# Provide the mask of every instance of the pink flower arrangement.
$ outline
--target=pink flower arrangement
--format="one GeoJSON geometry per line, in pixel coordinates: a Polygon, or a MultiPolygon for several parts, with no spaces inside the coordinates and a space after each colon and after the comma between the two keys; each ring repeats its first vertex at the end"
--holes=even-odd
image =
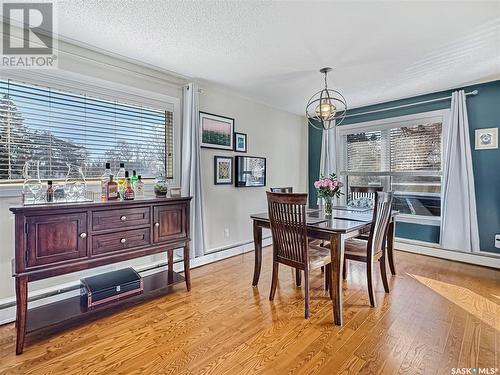
{"type": "Polygon", "coordinates": [[[314,186],[318,191],[318,196],[322,198],[329,198],[338,197],[342,194],[340,190],[343,185],[343,183],[338,180],[335,174],[331,173],[330,177],[321,176],[320,179],[314,182],[314,186]]]}

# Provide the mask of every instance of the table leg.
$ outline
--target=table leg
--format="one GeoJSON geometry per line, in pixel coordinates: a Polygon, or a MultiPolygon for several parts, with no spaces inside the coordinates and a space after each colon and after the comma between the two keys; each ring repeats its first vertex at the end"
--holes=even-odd
{"type": "Polygon", "coordinates": [[[187,290],[190,291],[191,289],[190,268],[190,255],[189,242],[186,242],[184,248],[183,260],[184,264],[184,273],[187,290]]]}
{"type": "Polygon", "coordinates": [[[258,283],[260,275],[262,259],[262,227],[258,225],[258,224],[255,220],[253,224],[254,248],[255,246],[255,257],[254,272],[252,286],[256,287],[258,283]]]}
{"type": "Polygon", "coordinates": [[[168,271],[168,284],[174,283],[173,282],[173,254],[174,250],[173,249],[171,250],[167,250],[168,271]]]}
{"type": "Polygon", "coordinates": [[[387,253],[389,265],[392,275],[396,275],[396,270],[394,262],[394,253],[393,255],[394,247],[394,233],[395,229],[394,220],[391,220],[388,227],[387,234],[387,253]]]}
{"type": "Polygon", "coordinates": [[[332,299],[334,322],[337,325],[342,325],[342,280],[344,257],[344,240],[343,235],[339,233],[331,234],[330,240],[331,260],[331,279],[330,284],[331,292],[330,294],[332,299]]]}
{"type": "Polygon", "coordinates": [[[27,276],[19,276],[15,278],[16,288],[16,329],[17,333],[16,350],[16,354],[22,354],[24,345],[25,334],[26,330],[27,307],[28,297],[28,281],[27,276]]]}

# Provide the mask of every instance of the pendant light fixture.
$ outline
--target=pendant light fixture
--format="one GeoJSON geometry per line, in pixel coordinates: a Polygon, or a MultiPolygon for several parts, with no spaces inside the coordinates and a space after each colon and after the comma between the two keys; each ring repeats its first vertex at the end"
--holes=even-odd
{"type": "Polygon", "coordinates": [[[324,74],[324,80],[325,84],[324,88],[313,95],[308,102],[306,108],[306,116],[310,125],[317,129],[324,130],[330,129],[337,125],[340,125],[346,116],[347,108],[347,102],[341,93],[327,87],[327,74],[333,69],[329,67],[325,67],[320,70],[320,73],[324,74]]]}

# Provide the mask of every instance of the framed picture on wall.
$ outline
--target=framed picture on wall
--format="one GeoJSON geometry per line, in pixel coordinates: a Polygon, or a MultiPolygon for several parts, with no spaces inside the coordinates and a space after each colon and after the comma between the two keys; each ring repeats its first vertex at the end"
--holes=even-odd
{"type": "Polygon", "coordinates": [[[235,132],[234,139],[234,151],[237,152],[241,152],[246,153],[247,151],[247,135],[243,133],[239,133],[235,132]]]}
{"type": "Polygon", "coordinates": [[[232,175],[233,177],[233,158],[225,156],[214,156],[214,185],[223,185],[227,184],[231,185],[233,182],[232,175]]]}
{"type": "Polygon", "coordinates": [[[236,156],[235,164],[235,173],[236,177],[235,184],[236,187],[262,187],[266,185],[266,158],[260,157],[240,156],[236,156]]]}
{"type": "Polygon", "coordinates": [[[234,119],[227,117],[221,116],[200,111],[199,114],[201,147],[228,150],[233,150],[234,124],[234,119]]]}
{"type": "Polygon", "coordinates": [[[482,129],[475,129],[475,150],[492,149],[498,149],[498,128],[484,128],[482,129]]]}

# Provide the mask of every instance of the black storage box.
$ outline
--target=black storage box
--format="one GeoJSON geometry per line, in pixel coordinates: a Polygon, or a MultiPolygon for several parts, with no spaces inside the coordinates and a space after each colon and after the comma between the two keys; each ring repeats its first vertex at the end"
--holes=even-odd
{"type": "Polygon", "coordinates": [[[93,309],[102,305],[114,302],[118,300],[143,293],[143,281],[140,275],[132,268],[126,268],[119,270],[110,272],[94,276],[81,279],[81,291],[82,303],[89,309],[93,309]]]}

